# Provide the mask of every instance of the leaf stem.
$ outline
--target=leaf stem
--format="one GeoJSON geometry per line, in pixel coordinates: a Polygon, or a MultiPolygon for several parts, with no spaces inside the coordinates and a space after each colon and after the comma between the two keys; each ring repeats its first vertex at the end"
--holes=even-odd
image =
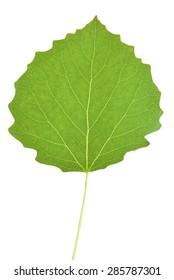
{"type": "Polygon", "coordinates": [[[82,220],[83,217],[84,207],[86,196],[87,188],[88,176],[88,172],[86,172],[85,184],[83,198],[81,209],[79,220],[78,224],[78,228],[77,230],[75,242],[72,256],[72,260],[75,260],[76,254],[78,243],[80,232],[82,220]]]}

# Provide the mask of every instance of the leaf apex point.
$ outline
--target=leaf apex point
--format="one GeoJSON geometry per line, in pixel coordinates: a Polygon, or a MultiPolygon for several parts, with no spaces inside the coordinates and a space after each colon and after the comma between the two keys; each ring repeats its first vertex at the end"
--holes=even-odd
{"type": "Polygon", "coordinates": [[[95,15],[92,21],[93,21],[96,22],[94,21],[101,23],[100,20],[99,20],[97,15],[95,15]]]}

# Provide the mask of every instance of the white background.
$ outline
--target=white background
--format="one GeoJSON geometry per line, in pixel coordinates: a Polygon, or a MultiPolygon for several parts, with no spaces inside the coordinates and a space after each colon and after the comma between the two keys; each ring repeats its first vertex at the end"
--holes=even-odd
{"type": "MultiPolygon", "coordinates": [[[[172,1],[148,0],[109,0],[105,1],[91,0],[86,1],[70,0],[55,1],[53,0],[7,1],[1,1],[0,8],[0,146],[0,253],[2,258],[0,262],[0,272],[2,280],[26,279],[30,278],[13,276],[13,269],[20,265],[24,267],[39,266],[44,268],[53,266],[64,267],[70,264],[77,267],[95,267],[105,269],[109,266],[161,266],[162,276],[146,277],[141,276],[133,277],[121,277],[118,279],[159,279],[172,280],[174,275],[174,114],[174,73],[173,69],[174,61],[174,35],[173,31],[174,21],[172,1]],[[14,96],[14,83],[26,70],[27,64],[31,62],[36,51],[48,50],[51,46],[53,40],[64,38],[67,33],[74,33],[76,29],[83,28],[96,14],[112,33],[120,34],[123,42],[135,46],[136,56],[142,58],[143,62],[151,64],[153,80],[162,93],[161,104],[164,114],[161,119],[162,127],[159,131],[147,136],[151,146],[127,154],[121,163],[90,174],[84,217],[76,260],[71,262],[71,257],[83,192],[85,175],[81,173],[63,173],[57,168],[40,164],[35,161],[36,152],[31,149],[27,149],[8,133],[8,127],[12,125],[13,119],[8,109],[8,104],[14,96]]],[[[106,279],[110,276],[101,276],[100,279],[106,279]]],[[[95,277],[86,277],[86,279],[95,279],[95,277]]],[[[37,279],[44,278],[38,275],[37,279]]],[[[43,279],[51,279],[50,276],[43,279]]],[[[114,275],[109,278],[115,279],[114,275]]]]}

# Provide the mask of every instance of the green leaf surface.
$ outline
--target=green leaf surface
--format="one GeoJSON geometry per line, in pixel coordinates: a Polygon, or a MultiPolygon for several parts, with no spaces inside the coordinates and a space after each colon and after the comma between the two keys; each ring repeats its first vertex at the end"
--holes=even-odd
{"type": "Polygon", "coordinates": [[[159,106],[160,92],[153,82],[149,65],[143,64],[141,60],[135,57],[134,48],[121,42],[119,35],[111,34],[99,21],[96,16],[92,21],[81,30],[77,30],[75,34],[68,34],[64,40],[54,41],[51,49],[45,52],[37,52],[33,61],[28,66],[27,70],[15,84],[16,92],[15,96],[9,107],[15,119],[14,123],[10,129],[10,133],[23,143],[25,147],[32,148],[37,151],[36,160],[41,163],[57,166],[63,171],[79,171],[88,172],[104,168],[110,165],[121,161],[126,153],[149,145],[149,142],[145,139],[146,135],[160,129],[159,119],[162,113],[159,106]]]}

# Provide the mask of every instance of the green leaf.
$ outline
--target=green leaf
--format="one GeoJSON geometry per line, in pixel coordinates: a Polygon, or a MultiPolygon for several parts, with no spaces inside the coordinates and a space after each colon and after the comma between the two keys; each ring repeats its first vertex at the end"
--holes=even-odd
{"type": "Polygon", "coordinates": [[[56,166],[65,171],[81,171],[88,172],[107,167],[107,166],[121,161],[127,152],[150,145],[144,136],[160,128],[159,118],[162,112],[159,106],[160,93],[152,80],[150,66],[135,57],[134,48],[125,44],[120,41],[120,36],[111,33],[95,18],[81,30],[77,30],[75,34],[68,34],[64,40],[54,41],[51,49],[45,52],[37,52],[33,60],[24,74],[16,83],[16,95],[9,107],[16,121],[10,129],[10,133],[19,140],[27,147],[37,150],[36,160],[42,163],[56,166]]]}
{"type": "Polygon", "coordinates": [[[36,160],[41,163],[57,166],[63,171],[79,171],[86,172],[84,195],[73,254],[73,259],[75,258],[82,218],[86,194],[88,173],[121,161],[126,153],[150,145],[145,138],[146,135],[160,129],[159,121],[162,111],[159,106],[160,92],[153,82],[149,65],[143,64],[141,60],[135,57],[134,48],[121,42],[120,37],[109,32],[96,17],[81,30],[77,30],[75,34],[68,34],[64,40],[54,41],[51,49],[45,52],[37,52],[33,61],[28,66],[27,70],[15,84],[16,90],[15,96],[9,107],[15,119],[14,123],[9,130],[12,135],[22,142],[25,147],[32,148],[37,151],[36,160]]]}

